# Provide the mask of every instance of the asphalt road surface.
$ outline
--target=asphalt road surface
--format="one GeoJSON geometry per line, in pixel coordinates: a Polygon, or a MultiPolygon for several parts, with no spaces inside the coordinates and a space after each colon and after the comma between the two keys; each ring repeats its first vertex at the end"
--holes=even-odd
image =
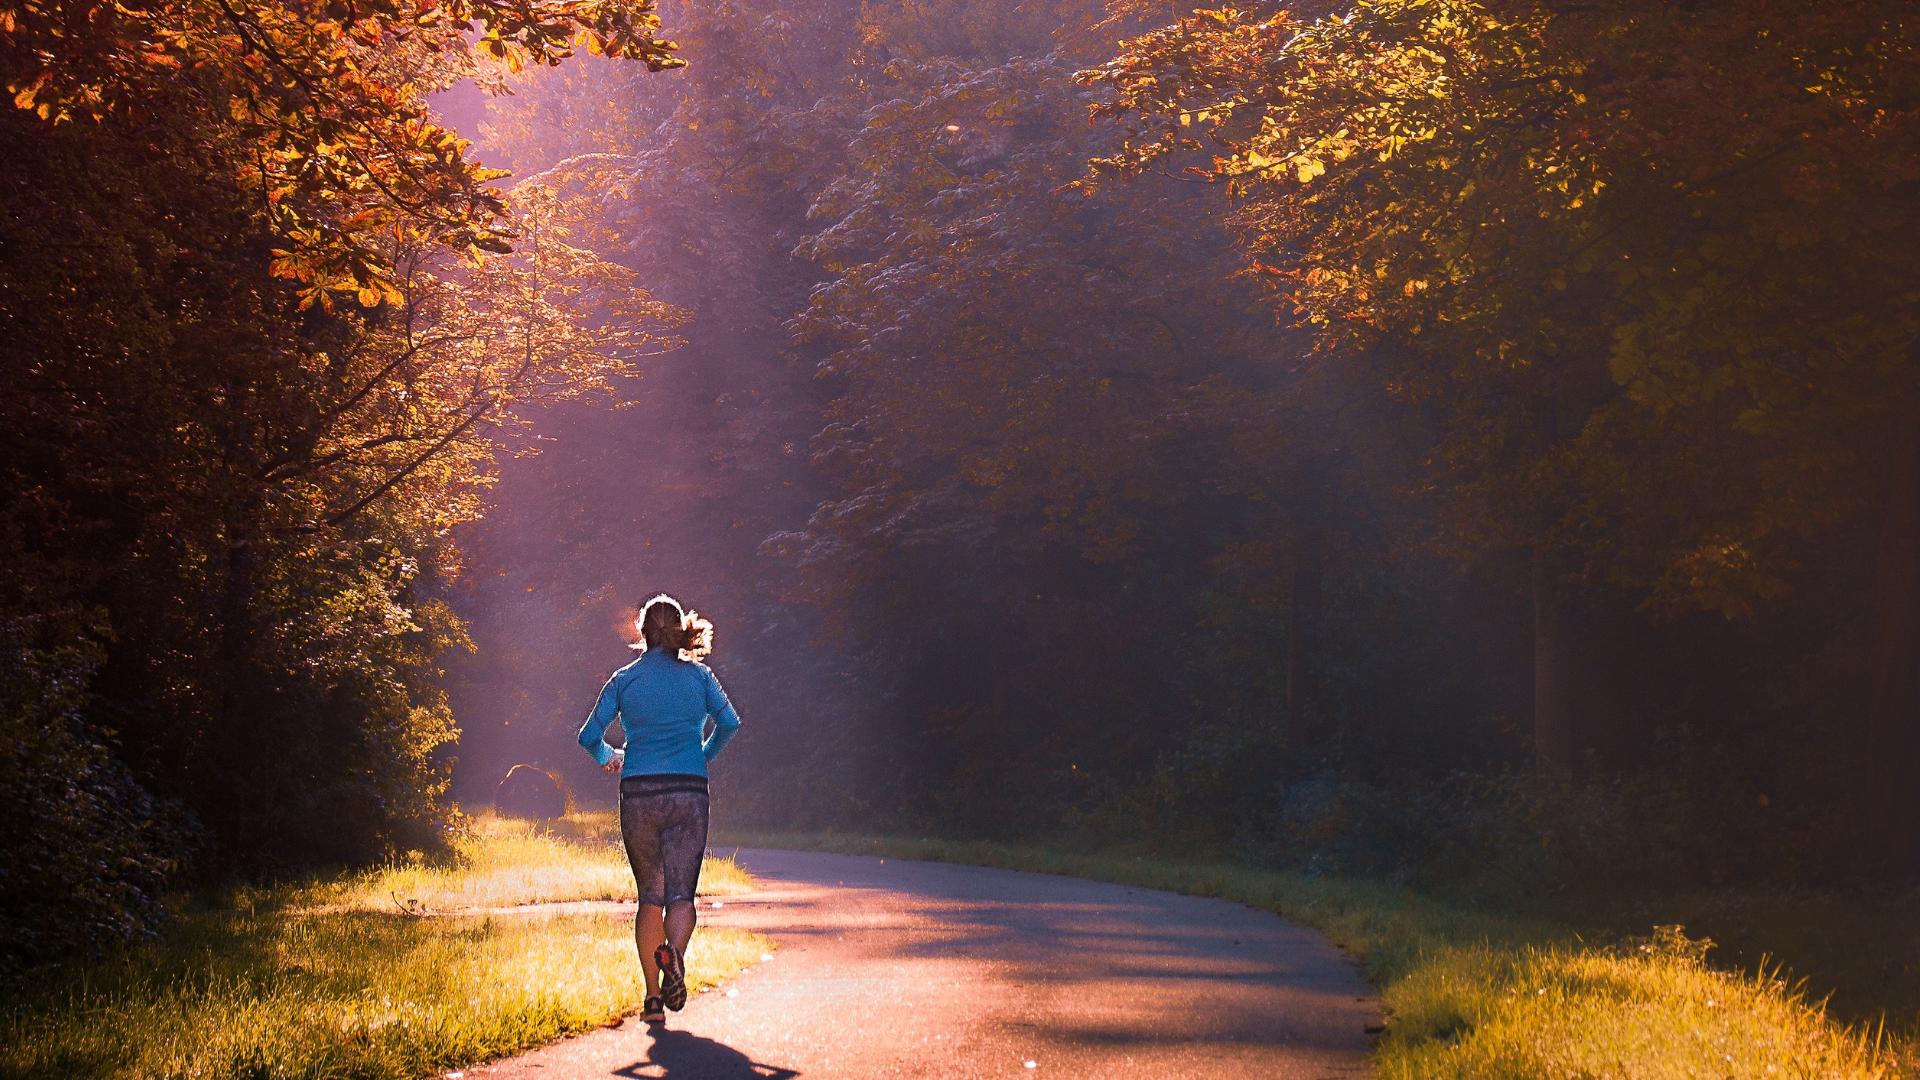
{"type": "Polygon", "coordinates": [[[787,851],[745,850],[739,859],[764,885],[753,895],[700,903],[703,925],[743,927],[771,935],[778,944],[772,960],[757,965],[654,1027],[634,1019],[467,1072],[466,1077],[490,1080],[587,1080],[598,1077],[733,1080],[755,1077],[864,1078],[889,1077],[1179,1077],[1314,1080],[1365,1076],[1377,1002],[1348,959],[1314,932],[1243,905],[1063,877],[933,863],[787,851]]]}

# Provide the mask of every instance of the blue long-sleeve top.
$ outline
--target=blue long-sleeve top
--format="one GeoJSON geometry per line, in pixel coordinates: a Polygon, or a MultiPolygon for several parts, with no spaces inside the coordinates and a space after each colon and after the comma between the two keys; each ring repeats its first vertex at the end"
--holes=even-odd
{"type": "Polygon", "coordinates": [[[740,720],[712,671],[704,663],[683,661],[669,649],[651,648],[611,676],[581,728],[577,738],[600,765],[609,764],[615,752],[603,739],[607,728],[617,714],[626,738],[622,776],[673,774],[706,776],[706,763],[716,756],[740,728],[740,720]],[[715,722],[711,736],[706,734],[704,724],[710,715],[715,722]]]}

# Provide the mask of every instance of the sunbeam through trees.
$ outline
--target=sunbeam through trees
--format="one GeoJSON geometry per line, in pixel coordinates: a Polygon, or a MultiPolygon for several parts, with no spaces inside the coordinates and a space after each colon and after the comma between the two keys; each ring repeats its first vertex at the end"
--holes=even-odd
{"type": "MultiPolygon", "coordinates": [[[[1909,4],[1362,0],[1207,9],[1147,0],[530,0],[0,0],[0,358],[0,635],[7,652],[0,786],[15,857],[0,872],[0,975],[97,954],[162,925],[167,890],[440,852],[516,763],[550,771],[582,806],[604,787],[571,735],[632,639],[636,603],[666,589],[715,620],[717,666],[748,727],[714,777],[716,821],[740,829],[885,835],[1200,859],[1366,879],[1519,907],[1744,889],[1906,897],[1920,874],[1920,68],[1909,4]]],[[[1910,939],[1877,966],[1874,987],[1920,979],[1910,939]]]]}

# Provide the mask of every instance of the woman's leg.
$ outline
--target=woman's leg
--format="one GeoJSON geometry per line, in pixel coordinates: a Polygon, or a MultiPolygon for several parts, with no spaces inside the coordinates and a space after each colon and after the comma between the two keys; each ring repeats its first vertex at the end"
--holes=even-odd
{"type": "Polygon", "coordinates": [[[672,810],[659,835],[663,880],[664,927],[669,943],[658,951],[664,965],[662,996],[666,1008],[677,1011],[686,1004],[685,954],[696,923],[694,907],[708,827],[708,796],[703,792],[671,795],[672,810]]]}
{"type": "Polygon", "coordinates": [[[647,997],[659,997],[659,972],[655,956],[656,949],[667,936],[661,907],[643,903],[638,906],[635,924],[635,942],[643,968],[647,997]]]}
{"type": "MultiPolygon", "coordinates": [[[[672,944],[675,952],[684,955],[697,922],[694,902],[690,900],[676,900],[667,907],[664,917],[664,927],[666,939],[672,944]]],[[[657,945],[659,939],[655,938],[654,944],[657,945]]]]}
{"type": "Polygon", "coordinates": [[[660,832],[659,846],[663,875],[666,934],[676,953],[684,955],[697,921],[694,903],[709,830],[709,800],[706,794],[686,794],[675,797],[672,816],[660,832]]]}
{"type": "Polygon", "coordinates": [[[647,996],[660,996],[660,975],[655,953],[666,934],[663,920],[664,880],[658,829],[662,808],[657,797],[623,795],[620,806],[620,817],[624,844],[636,884],[638,903],[634,926],[634,938],[643,970],[647,996]]]}

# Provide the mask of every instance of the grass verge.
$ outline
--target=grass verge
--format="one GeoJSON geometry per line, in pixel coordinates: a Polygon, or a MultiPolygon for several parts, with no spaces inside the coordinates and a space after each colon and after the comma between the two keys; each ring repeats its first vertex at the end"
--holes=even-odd
{"type": "Polygon", "coordinates": [[[1313,925],[1354,956],[1381,993],[1389,1024],[1378,1045],[1376,1068],[1388,1078],[1683,1077],[1762,1077],[1881,1078],[1920,1075],[1912,1039],[1890,1037],[1883,1026],[1843,1024],[1776,970],[1728,971],[1706,963],[1706,943],[1669,926],[1641,938],[1585,935],[1574,924],[1474,910],[1380,882],[1132,856],[1064,853],[1023,846],[910,838],[728,831],[716,845],[784,847],[976,864],[1059,874],[1236,900],[1313,925]]]}
{"type": "MultiPolygon", "coordinates": [[[[351,877],[273,890],[243,889],[182,911],[162,939],[106,962],[91,964],[6,1005],[0,1016],[0,1077],[263,1077],[410,1080],[521,1051],[614,1020],[638,1007],[643,992],[628,919],[601,914],[405,915],[392,897],[435,911],[555,900],[632,898],[632,883],[608,888],[608,853],[554,838],[520,822],[482,822],[460,846],[460,858],[442,865],[413,862],[351,877]]],[[[689,982],[696,991],[758,962],[773,947],[765,937],[740,931],[702,928],[688,951],[689,982]]],[[[735,865],[710,864],[707,872],[736,892],[751,883],[735,865]]]]}

